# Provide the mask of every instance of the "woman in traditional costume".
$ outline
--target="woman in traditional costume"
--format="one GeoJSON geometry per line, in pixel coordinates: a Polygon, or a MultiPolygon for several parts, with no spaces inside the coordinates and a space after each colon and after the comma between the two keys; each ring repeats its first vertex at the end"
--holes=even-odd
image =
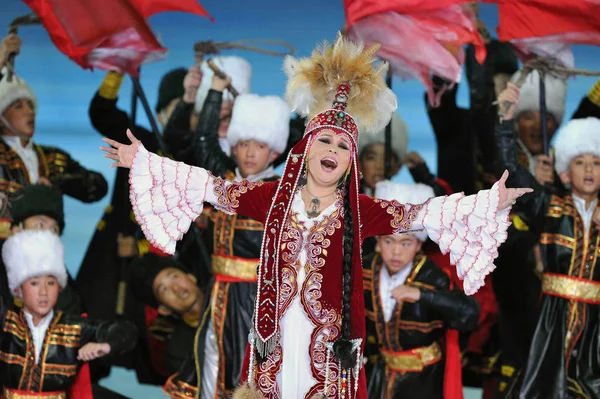
{"type": "Polygon", "coordinates": [[[387,65],[374,66],[377,46],[366,48],[349,41],[340,35],[333,45],[325,44],[317,48],[310,58],[299,60],[289,57],[284,66],[289,79],[286,96],[293,109],[309,119],[303,139],[290,151],[281,180],[274,182],[230,182],[213,176],[205,170],[167,159],[148,152],[132,134],[128,133],[132,144],[127,145],[104,139],[112,148],[102,147],[107,157],[116,161],[112,166],[130,168],[131,199],[136,217],[148,239],[165,252],[172,253],[191,222],[201,213],[205,201],[225,212],[244,215],[264,223],[265,230],[260,259],[254,317],[242,378],[244,383],[233,396],[237,398],[367,398],[362,356],[365,334],[365,322],[361,256],[361,245],[364,237],[423,230],[446,252],[450,252],[468,294],[475,292],[492,269],[498,246],[505,240],[511,203],[530,189],[507,189],[504,185],[506,174],[492,189],[467,197],[461,194],[433,199],[423,204],[401,204],[395,201],[383,201],[359,194],[358,143],[359,130],[375,133],[388,123],[397,106],[396,97],[384,82],[387,65]]]}

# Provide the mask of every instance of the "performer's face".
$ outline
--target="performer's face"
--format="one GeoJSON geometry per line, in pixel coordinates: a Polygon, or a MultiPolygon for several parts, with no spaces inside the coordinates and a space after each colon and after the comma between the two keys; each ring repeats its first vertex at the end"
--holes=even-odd
{"type": "Polygon", "coordinates": [[[380,254],[385,265],[390,275],[392,275],[400,271],[409,265],[417,254],[421,249],[422,243],[415,237],[409,234],[403,234],[398,236],[391,235],[379,237],[376,249],[380,254]]]}
{"type": "Polygon", "coordinates": [[[347,135],[342,133],[337,133],[328,129],[319,132],[311,145],[308,155],[308,159],[306,163],[308,180],[310,178],[314,184],[321,186],[336,186],[346,172],[350,163],[351,156],[353,149],[353,145],[347,135]]]}
{"type": "MultiPolygon", "coordinates": [[[[363,177],[363,183],[372,190],[374,190],[377,183],[385,179],[385,148],[384,144],[372,144],[362,150],[360,157],[360,166],[363,177]]],[[[398,173],[401,167],[401,165],[394,153],[391,165],[391,174],[392,176],[398,173]]]]}
{"type": "Polygon", "coordinates": [[[181,314],[188,312],[201,300],[201,294],[196,282],[195,277],[191,274],[187,274],[176,268],[166,268],[159,273],[155,278],[153,284],[153,291],[157,300],[160,304],[174,312],[181,314]]]}
{"type": "Polygon", "coordinates": [[[60,290],[61,289],[57,279],[53,276],[39,276],[27,280],[22,284],[21,289],[24,310],[31,314],[34,318],[44,318],[56,304],[60,290]]]}
{"type": "MultiPolygon", "coordinates": [[[[4,111],[3,116],[10,125],[25,138],[31,138],[35,131],[35,111],[33,103],[27,99],[19,99],[14,102],[4,111]]],[[[2,133],[10,136],[14,136],[14,133],[6,127],[2,127],[2,133]]]]}
{"type": "MultiPolygon", "coordinates": [[[[540,155],[543,151],[543,140],[541,128],[541,114],[537,111],[524,111],[519,115],[517,119],[519,136],[524,145],[525,145],[532,155],[540,155]]],[[[556,131],[558,126],[554,118],[551,114],[547,114],[547,127],[548,141],[550,141],[556,131]]]]}
{"type": "Polygon", "coordinates": [[[254,140],[244,140],[237,143],[232,149],[232,153],[235,158],[240,171],[241,176],[245,178],[250,175],[256,174],[261,172],[271,164],[279,155],[279,153],[273,151],[264,143],[258,142],[254,140]]]}
{"type": "Polygon", "coordinates": [[[565,185],[570,185],[573,194],[581,198],[596,198],[600,190],[600,158],[592,154],[584,154],[572,159],[569,165],[568,171],[560,174],[560,178],[565,185]]]}
{"type": "Polygon", "coordinates": [[[48,216],[44,215],[35,215],[28,218],[21,224],[13,226],[11,230],[13,234],[24,229],[27,230],[48,230],[57,235],[61,234],[60,233],[60,229],[58,224],[56,220],[48,216]]]}

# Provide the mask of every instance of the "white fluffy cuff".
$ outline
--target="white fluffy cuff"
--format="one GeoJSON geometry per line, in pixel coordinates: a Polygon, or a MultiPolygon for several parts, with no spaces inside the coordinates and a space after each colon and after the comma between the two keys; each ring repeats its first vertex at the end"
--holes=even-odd
{"type": "Polygon", "coordinates": [[[490,190],[481,191],[477,194],[466,197],[462,194],[455,194],[451,196],[435,198],[428,203],[425,213],[423,223],[431,239],[439,245],[441,251],[445,254],[449,252],[451,263],[457,266],[457,276],[464,280],[464,289],[467,294],[471,295],[484,285],[484,278],[495,269],[494,260],[498,255],[498,247],[507,239],[507,230],[510,225],[509,218],[510,207],[502,210],[498,210],[499,202],[499,189],[497,184],[490,190]]]}
{"type": "Polygon", "coordinates": [[[176,241],[181,240],[183,236],[188,230],[191,224],[202,212],[206,189],[210,176],[206,170],[168,159],[149,152],[140,144],[130,171],[130,198],[135,217],[144,234],[151,244],[165,252],[172,255],[175,251],[176,241]]]}

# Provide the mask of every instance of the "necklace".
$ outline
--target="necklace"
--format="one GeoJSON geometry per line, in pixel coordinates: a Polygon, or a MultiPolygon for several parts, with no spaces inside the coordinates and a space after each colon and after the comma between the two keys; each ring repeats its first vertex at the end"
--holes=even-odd
{"type": "Polygon", "coordinates": [[[332,195],[336,192],[335,191],[329,194],[325,195],[319,197],[314,195],[309,191],[307,186],[305,186],[306,190],[309,195],[313,197],[311,201],[310,200],[311,206],[309,210],[307,210],[307,214],[310,218],[314,218],[320,215],[321,211],[319,210],[320,208],[321,203],[320,198],[328,197],[328,196],[332,195]]]}

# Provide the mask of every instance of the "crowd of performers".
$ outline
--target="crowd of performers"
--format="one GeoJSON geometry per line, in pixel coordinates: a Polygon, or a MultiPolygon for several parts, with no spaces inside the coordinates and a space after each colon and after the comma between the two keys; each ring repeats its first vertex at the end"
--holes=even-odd
{"type": "MultiPolygon", "coordinates": [[[[19,75],[9,79],[6,67],[0,79],[0,188],[2,192],[2,267],[0,273],[0,398],[122,398],[98,384],[115,365],[135,370],[139,383],[161,385],[171,398],[444,398],[462,398],[463,385],[483,388],[483,398],[600,398],[600,279],[595,267],[600,249],[600,214],[597,203],[600,179],[600,81],[592,87],[572,116],[565,116],[566,80],[545,76],[549,138],[559,132],[550,155],[543,155],[538,72],[532,72],[520,89],[511,83],[518,79],[518,62],[509,45],[489,39],[487,61],[481,66],[468,50],[466,65],[471,108],[457,107],[457,86],[440,93],[440,105],[434,108],[422,97],[437,143],[438,176],[433,175],[419,153],[409,152],[408,126],[395,111],[395,100],[377,70],[367,71],[363,82],[352,76],[321,91],[306,77],[338,55],[343,66],[370,65],[372,53],[339,38],[332,49],[301,61],[287,60],[288,98],[251,94],[252,65],[236,55],[211,58],[227,76],[221,77],[205,64],[168,71],[161,80],[155,110],[167,148],[146,128],[132,125],[128,114],[116,107],[123,74],[109,72],[89,103],[89,118],[96,131],[108,139],[107,156],[118,164],[111,202],[99,222],[77,276],[67,274],[60,236],[65,226],[63,194],[87,203],[102,200],[109,188],[101,173],[88,170],[63,149],[35,144],[37,102],[33,91],[19,75]],[[392,171],[384,171],[384,126],[390,121],[392,130],[392,171]],[[384,179],[408,167],[415,184],[399,184],[384,179]],[[313,85],[313,102],[304,105],[306,81],[313,85]],[[497,103],[515,104],[499,118],[497,103]],[[369,86],[357,100],[352,90],[369,86]],[[274,169],[285,164],[281,177],[274,169]]],[[[21,47],[21,39],[10,34],[0,46],[0,66],[21,47]]]]}

